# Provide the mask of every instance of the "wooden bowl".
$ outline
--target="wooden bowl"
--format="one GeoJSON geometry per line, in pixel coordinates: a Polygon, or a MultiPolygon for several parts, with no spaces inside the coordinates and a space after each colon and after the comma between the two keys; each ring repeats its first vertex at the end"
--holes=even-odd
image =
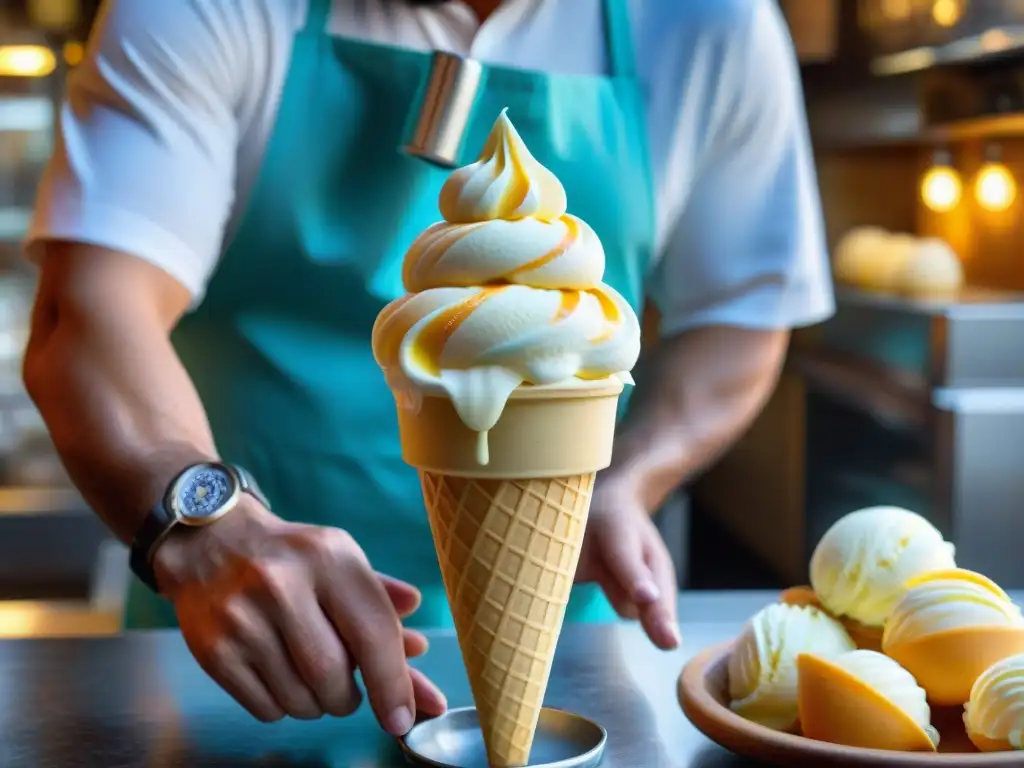
{"type": "Polygon", "coordinates": [[[678,682],[678,696],[685,714],[698,730],[726,749],[742,756],[789,768],[835,766],[891,768],[933,766],[964,768],[987,768],[991,766],[1022,766],[1022,757],[1019,752],[979,753],[967,738],[962,719],[962,708],[933,709],[932,720],[941,735],[939,753],[906,753],[847,747],[811,740],[798,735],[777,732],[744,719],[729,709],[727,664],[732,642],[710,648],[692,659],[683,669],[678,682]]]}

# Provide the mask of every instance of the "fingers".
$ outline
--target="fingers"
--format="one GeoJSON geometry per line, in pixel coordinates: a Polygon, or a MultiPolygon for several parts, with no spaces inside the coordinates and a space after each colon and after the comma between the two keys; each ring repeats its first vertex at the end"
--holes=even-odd
{"type": "Polygon", "coordinates": [[[190,644],[190,649],[202,669],[219,685],[256,719],[266,723],[278,721],[285,717],[286,713],[262,681],[259,676],[245,661],[244,656],[236,644],[226,640],[222,640],[210,648],[194,647],[190,644]]]}
{"type": "Polygon", "coordinates": [[[415,587],[405,582],[381,573],[376,573],[399,617],[404,619],[411,615],[420,607],[422,600],[421,592],[415,587]]]}
{"type": "Polygon", "coordinates": [[[677,648],[681,642],[676,609],[677,587],[675,571],[670,555],[661,537],[654,531],[644,546],[643,558],[659,591],[659,599],[642,606],[639,609],[641,623],[651,640],[662,650],[671,650],[677,648]]]}
{"type": "Polygon", "coordinates": [[[332,551],[319,570],[317,582],[320,601],[361,671],[367,694],[376,716],[384,729],[395,736],[405,735],[414,723],[415,703],[413,685],[405,655],[405,643],[400,621],[388,592],[378,575],[369,568],[362,553],[345,533],[339,531],[326,541],[332,551]]]}
{"type": "Polygon", "coordinates": [[[277,632],[259,609],[248,601],[241,599],[229,604],[227,608],[234,636],[239,644],[242,655],[259,676],[264,685],[285,713],[297,719],[310,720],[323,716],[323,710],[316,696],[296,670],[291,657],[277,632]]]}
{"type": "Polygon", "coordinates": [[[640,537],[635,530],[625,526],[619,526],[611,535],[603,535],[600,542],[605,569],[620,591],[638,609],[658,601],[660,597],[660,590],[644,558],[644,548],[640,537]]]}
{"type": "Polygon", "coordinates": [[[441,691],[421,671],[410,667],[410,674],[412,681],[417,711],[429,717],[439,716],[447,710],[447,700],[441,691]]]}
{"type": "Polygon", "coordinates": [[[354,678],[352,662],[335,628],[325,615],[311,588],[295,591],[289,600],[278,602],[272,609],[298,673],[312,692],[324,713],[340,717],[352,714],[361,703],[361,694],[354,678]]]}
{"type": "Polygon", "coordinates": [[[429,648],[429,641],[423,634],[414,630],[403,629],[403,641],[406,658],[416,658],[425,654],[429,648]]]}
{"type": "Polygon", "coordinates": [[[634,621],[639,619],[639,609],[633,601],[632,596],[623,589],[617,579],[606,573],[599,577],[598,582],[612,607],[621,618],[634,621]]]}
{"type": "Polygon", "coordinates": [[[650,530],[638,530],[636,526],[619,526],[613,535],[601,536],[601,548],[608,580],[616,584],[605,584],[605,590],[617,611],[626,618],[637,617],[655,645],[666,650],[677,647],[680,640],[675,618],[675,602],[676,590],[674,572],[670,556],[652,522],[644,519],[640,524],[650,526],[650,530]]]}

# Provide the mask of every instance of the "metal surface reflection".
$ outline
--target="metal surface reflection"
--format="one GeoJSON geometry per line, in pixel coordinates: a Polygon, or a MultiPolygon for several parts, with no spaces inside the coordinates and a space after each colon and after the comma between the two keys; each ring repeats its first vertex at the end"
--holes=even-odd
{"type": "MultiPolygon", "coordinates": [[[[367,705],[351,718],[306,722],[288,721],[268,726],[257,723],[206,677],[191,658],[180,637],[167,631],[107,639],[0,642],[0,764],[6,768],[232,768],[273,766],[283,768],[388,768],[407,765],[398,745],[377,727],[367,705]]],[[[563,632],[546,702],[548,706],[570,710],[598,722],[608,731],[604,768],[738,768],[755,765],[713,746],[684,718],[676,699],[676,680],[686,660],[703,648],[734,636],[749,615],[774,598],[772,593],[689,595],[680,602],[685,649],[670,653],[658,652],[635,626],[568,626],[563,632]]],[[[453,708],[472,704],[455,636],[447,633],[431,636],[431,651],[419,664],[445,691],[453,708]]]]}

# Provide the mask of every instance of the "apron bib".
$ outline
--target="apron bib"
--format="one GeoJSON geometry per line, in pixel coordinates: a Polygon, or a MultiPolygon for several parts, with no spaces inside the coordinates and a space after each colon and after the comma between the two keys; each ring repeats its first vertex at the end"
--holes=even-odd
{"type": "MultiPolygon", "coordinates": [[[[202,399],[221,455],[253,472],[277,514],[289,520],[345,528],[365,550],[374,568],[422,588],[425,601],[407,625],[423,628],[452,626],[416,471],[402,462],[395,402],[371,353],[371,330],[377,314],[388,302],[404,294],[400,272],[406,248],[420,232],[440,219],[436,200],[448,173],[399,151],[430,65],[430,54],[327,35],[331,0],[311,0],[308,24],[297,36],[274,131],[246,213],[209,286],[204,303],[180,321],[172,340],[202,399]]],[[[640,315],[654,235],[652,187],[642,100],[636,79],[626,0],[605,0],[605,22],[611,77],[557,75],[504,67],[487,67],[464,143],[470,154],[478,151],[503,107],[535,157],[561,179],[568,197],[569,212],[587,221],[601,238],[607,257],[605,281],[617,289],[640,315]]],[[[125,624],[129,629],[175,626],[173,606],[132,581],[125,624]]],[[[565,620],[612,621],[616,616],[594,584],[575,588],[565,620]]]]}

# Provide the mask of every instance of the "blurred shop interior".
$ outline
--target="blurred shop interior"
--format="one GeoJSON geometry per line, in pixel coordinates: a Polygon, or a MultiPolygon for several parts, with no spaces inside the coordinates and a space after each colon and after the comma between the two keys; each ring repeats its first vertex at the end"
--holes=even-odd
{"type": "MultiPolygon", "coordinates": [[[[1005,588],[1024,589],[1024,565],[1016,534],[1024,499],[1024,208],[1017,186],[1024,182],[1024,3],[1014,0],[780,0],[799,56],[837,286],[838,313],[831,321],[796,334],[782,380],[765,411],[736,447],[692,486],[689,510],[681,503],[661,524],[686,586],[699,589],[770,588],[805,582],[809,552],[826,528],[845,512],[871,505],[897,505],[925,514],[957,546],[960,565],[981,568],[1005,588]]],[[[98,0],[5,0],[0,6],[0,626],[0,637],[116,633],[127,574],[124,549],[110,540],[71,487],[19,379],[35,277],[19,253],[38,179],[52,146],[59,99],[68,73],[78,64],[98,0]]]]}

